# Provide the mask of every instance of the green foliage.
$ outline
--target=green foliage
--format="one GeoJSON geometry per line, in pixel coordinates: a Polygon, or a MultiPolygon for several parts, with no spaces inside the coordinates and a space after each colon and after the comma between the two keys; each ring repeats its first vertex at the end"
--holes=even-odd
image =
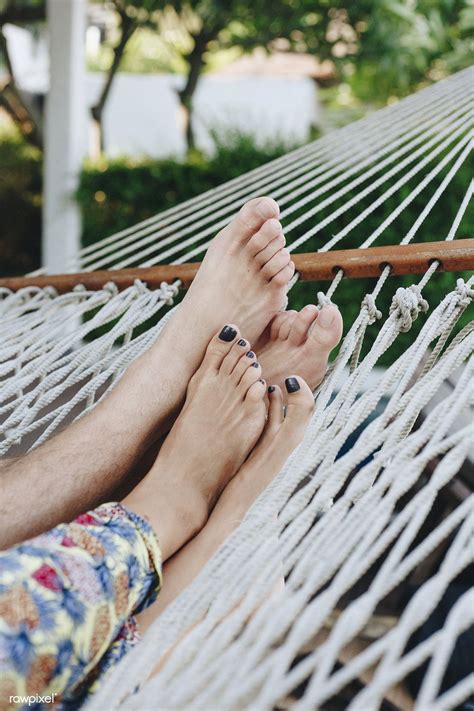
{"type": "MultiPolygon", "coordinates": [[[[435,3],[431,0],[418,0],[412,3],[405,0],[378,0],[367,4],[367,17],[356,22],[360,29],[357,50],[353,58],[354,64],[350,67],[346,61],[343,74],[349,79],[356,94],[362,99],[383,102],[391,96],[402,96],[409,93],[422,82],[438,78],[471,65],[474,49],[474,7],[471,0],[444,0],[435,3]]],[[[352,15],[354,8],[360,9],[367,3],[359,2],[348,6],[348,18],[352,15]]]]}
{"type": "MultiPolygon", "coordinates": [[[[447,236],[470,181],[472,168],[468,161],[464,163],[449,186],[421,226],[415,238],[417,242],[441,241],[447,236]]],[[[359,246],[394,210],[410,193],[417,184],[416,176],[400,189],[350,232],[335,248],[344,249],[359,246]]],[[[398,244],[407,233],[450,167],[444,169],[428,189],[421,192],[377,239],[376,246],[398,244]]],[[[353,279],[342,281],[336,292],[334,300],[340,307],[346,329],[352,324],[359,311],[361,300],[375,287],[376,279],[353,279]]],[[[376,198],[390,187],[392,181],[387,181],[383,186],[357,204],[357,208],[346,213],[327,225],[323,231],[309,239],[298,251],[315,252],[320,246],[348,224],[356,215],[360,213],[376,198]]],[[[428,300],[431,311],[449,291],[455,287],[457,275],[440,273],[434,275],[423,291],[424,297],[428,300]]],[[[417,277],[389,278],[377,299],[377,305],[383,315],[382,323],[388,315],[394,290],[400,286],[408,286],[416,281],[417,277]]],[[[382,364],[388,364],[410,345],[424,322],[424,318],[420,316],[408,333],[399,335],[393,347],[382,358],[382,364]]],[[[291,306],[298,309],[307,303],[314,302],[317,290],[328,286],[303,283],[297,285],[291,295],[291,306]]],[[[358,194],[353,190],[348,193],[317,214],[312,220],[317,223],[330,215],[358,194]]],[[[468,237],[474,234],[474,210],[465,212],[457,233],[459,237],[468,237]]],[[[372,345],[379,330],[379,323],[368,327],[363,353],[372,345]]],[[[292,233],[292,238],[300,235],[308,226],[308,222],[292,233]]],[[[469,317],[466,313],[460,321],[459,328],[468,323],[469,317]]],[[[292,214],[292,219],[300,213],[292,214]]]]}
{"type": "Polygon", "coordinates": [[[42,166],[41,153],[38,149],[31,147],[14,131],[0,135],[0,222],[1,226],[0,243],[0,270],[3,275],[10,275],[31,271],[39,266],[40,256],[42,166]]]}
{"type": "Polygon", "coordinates": [[[216,135],[217,144],[215,154],[209,158],[196,151],[191,152],[184,161],[172,159],[153,160],[147,159],[134,161],[128,158],[109,160],[103,158],[99,162],[86,164],[81,179],[77,197],[83,213],[83,244],[88,245],[110,234],[114,233],[175,205],[181,201],[199,194],[277,157],[289,148],[281,143],[269,144],[260,149],[256,148],[251,137],[237,134],[225,140],[216,135]]]}
{"type": "MultiPolygon", "coordinates": [[[[143,27],[136,30],[128,42],[120,63],[120,72],[142,74],[173,73],[184,73],[186,69],[186,64],[180,53],[157,32],[147,27],[143,27]]],[[[89,55],[87,61],[89,71],[107,72],[112,62],[113,56],[113,43],[107,43],[101,46],[97,54],[89,55]]]]}
{"type": "Polygon", "coordinates": [[[350,83],[355,95],[365,101],[384,103],[390,96],[404,96],[422,83],[464,68],[471,63],[474,52],[474,7],[471,0],[444,0],[435,3],[431,0],[360,0],[350,3],[345,0],[257,0],[251,4],[243,0],[171,0],[160,2],[150,0],[149,7],[137,0],[128,0],[124,3],[128,15],[142,19],[142,24],[154,30],[156,41],[151,41],[151,35],[135,38],[133,53],[129,51],[121,68],[129,71],[181,71],[193,57],[193,47],[199,38],[203,39],[205,47],[202,71],[211,66],[227,51],[252,51],[257,45],[272,50],[277,39],[296,52],[308,52],[323,60],[332,60],[340,77],[350,83]]]}

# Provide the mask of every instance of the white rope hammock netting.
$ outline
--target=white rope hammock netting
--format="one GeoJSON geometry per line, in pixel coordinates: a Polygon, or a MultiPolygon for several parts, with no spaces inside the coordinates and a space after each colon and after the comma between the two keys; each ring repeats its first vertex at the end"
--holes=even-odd
{"type": "MultiPolygon", "coordinates": [[[[467,589],[455,600],[442,624],[425,632],[440,603],[472,563],[474,500],[461,475],[472,467],[472,425],[474,328],[465,316],[474,296],[472,276],[453,277],[451,290],[431,309],[423,295],[429,279],[436,281],[439,264],[435,261],[426,274],[401,289],[386,269],[366,296],[317,395],[315,413],[302,445],[197,578],[158,618],[136,649],[127,656],[87,707],[93,709],[194,709],[232,711],[294,708],[304,710],[416,708],[425,711],[459,708],[474,692],[474,673],[457,679],[451,668],[454,650],[474,621],[474,592],[467,589]],[[419,315],[423,325],[409,347],[385,369],[377,368],[383,356],[419,315]],[[392,292],[392,307],[382,323],[377,301],[383,288],[392,292]],[[414,670],[426,669],[415,692],[408,682],[414,670]],[[367,354],[363,348],[366,335],[376,328],[367,354]]],[[[412,242],[469,157],[472,139],[473,70],[467,70],[136,226],[85,248],[64,271],[108,269],[190,261],[203,255],[209,240],[246,199],[265,193],[278,200],[290,250],[309,244],[322,252],[335,248],[346,235],[363,234],[359,248],[372,246],[422,192],[423,206],[409,230],[399,235],[401,244],[412,242]],[[380,220],[370,234],[363,230],[367,216],[381,213],[380,220]],[[391,212],[376,211],[390,200],[391,212]]],[[[59,296],[52,287],[0,291],[2,330],[0,349],[0,454],[13,456],[39,445],[66,424],[95,406],[131,362],[155,340],[160,332],[159,314],[175,301],[179,282],[152,291],[139,281],[120,293],[112,283],[97,292],[80,287],[59,296]]],[[[473,189],[468,183],[448,233],[435,238],[454,240],[467,214],[473,189]]],[[[341,272],[318,302],[337,298],[341,272]]]]}

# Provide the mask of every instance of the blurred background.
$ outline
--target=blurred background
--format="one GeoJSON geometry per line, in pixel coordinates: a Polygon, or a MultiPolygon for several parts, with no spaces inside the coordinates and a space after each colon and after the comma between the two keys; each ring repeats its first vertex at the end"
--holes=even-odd
{"type": "MultiPolygon", "coordinates": [[[[0,272],[4,275],[25,273],[39,267],[42,259],[49,263],[63,243],[72,238],[88,245],[238,175],[469,65],[474,52],[474,3],[470,0],[191,0],[187,2],[152,0],[0,0],[0,272]],[[71,182],[63,186],[58,165],[65,161],[71,182]],[[82,71],[81,94],[72,86],[82,71]],[[53,210],[67,216],[58,222],[53,210]]],[[[441,240],[466,190],[468,164],[457,177],[450,197],[452,210],[444,204],[431,220],[441,240]]],[[[416,200],[404,214],[402,228],[411,226],[423,203],[416,200]]],[[[308,294],[295,290],[295,299],[307,300],[308,294]]],[[[363,296],[368,284],[356,285],[363,296]]],[[[358,310],[353,289],[349,299],[358,310]]]]}
{"type": "MultiPolygon", "coordinates": [[[[84,41],[87,67],[85,97],[89,122],[76,198],[81,209],[83,241],[86,245],[248,170],[284,152],[397,99],[426,84],[467,66],[473,54],[474,4],[468,0],[357,0],[350,2],[302,0],[200,0],[188,2],[165,2],[158,0],[89,1],[84,41]]],[[[44,141],[44,109],[50,74],[47,0],[0,0],[0,261],[2,274],[21,273],[38,267],[41,257],[42,168],[44,141]]]]}

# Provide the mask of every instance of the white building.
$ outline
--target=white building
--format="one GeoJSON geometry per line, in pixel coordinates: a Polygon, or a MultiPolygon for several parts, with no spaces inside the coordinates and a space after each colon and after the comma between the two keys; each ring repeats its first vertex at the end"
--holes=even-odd
{"type": "MultiPolygon", "coordinates": [[[[202,76],[195,97],[195,131],[197,145],[206,150],[211,150],[210,129],[222,132],[231,129],[253,134],[260,143],[281,139],[291,145],[302,142],[307,138],[310,128],[318,122],[319,112],[315,82],[312,78],[317,67],[314,59],[281,54],[269,57],[264,53],[256,53],[251,57],[245,57],[219,71],[202,76]]],[[[176,91],[184,82],[183,76],[169,74],[143,75],[119,73],[115,79],[105,112],[104,127],[107,154],[112,155],[126,154],[158,157],[183,155],[185,149],[184,130],[176,91]]],[[[48,45],[44,31],[33,34],[25,29],[8,26],[6,32],[15,72],[20,88],[35,96],[38,104],[48,91],[49,61],[48,45]]],[[[86,83],[86,101],[89,106],[93,106],[105,78],[99,73],[88,73],[86,83]]],[[[102,39],[101,30],[97,21],[87,29],[87,44],[93,48],[102,39]]]]}

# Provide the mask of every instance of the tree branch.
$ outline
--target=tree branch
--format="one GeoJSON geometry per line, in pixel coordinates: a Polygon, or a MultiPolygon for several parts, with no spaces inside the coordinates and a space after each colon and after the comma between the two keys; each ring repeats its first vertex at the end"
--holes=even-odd
{"type": "Polygon", "coordinates": [[[6,38],[0,25],[0,54],[3,58],[9,77],[0,90],[0,104],[7,112],[15,123],[26,140],[38,148],[42,149],[42,138],[41,131],[30,110],[24,100],[16,84],[13,67],[6,38]]]}
{"type": "Polygon", "coordinates": [[[121,36],[118,43],[114,49],[113,59],[107,74],[106,80],[103,87],[97,103],[91,110],[93,118],[100,123],[103,111],[109,95],[115,75],[118,69],[124,53],[127,44],[137,27],[135,21],[126,15],[121,13],[121,36]]]}
{"type": "Polygon", "coordinates": [[[185,85],[179,93],[180,98],[184,106],[188,106],[196,89],[200,74],[204,65],[203,56],[208,43],[212,40],[216,38],[219,33],[220,29],[216,27],[211,30],[203,28],[199,33],[193,35],[194,46],[190,53],[185,57],[189,65],[189,71],[185,85]]]}

